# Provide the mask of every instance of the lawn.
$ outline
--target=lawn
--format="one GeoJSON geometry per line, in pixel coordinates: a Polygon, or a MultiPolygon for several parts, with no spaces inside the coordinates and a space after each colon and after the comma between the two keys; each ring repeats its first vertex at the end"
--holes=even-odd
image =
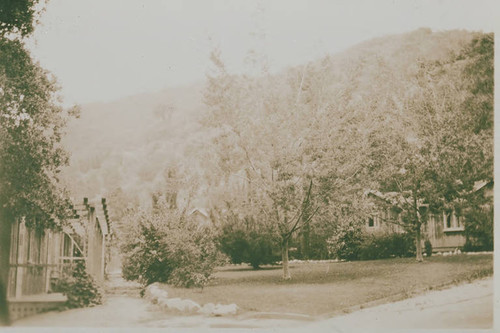
{"type": "Polygon", "coordinates": [[[464,281],[468,281],[493,274],[493,261],[492,254],[471,255],[462,255],[452,256],[437,256],[428,258],[422,263],[416,262],[414,258],[400,258],[371,261],[328,263],[300,263],[291,265],[292,281],[281,281],[281,267],[277,266],[256,270],[243,266],[232,266],[221,268],[216,272],[214,280],[202,290],[178,288],[163,286],[169,291],[169,297],[177,297],[191,299],[202,305],[207,303],[236,304],[244,311],[292,313],[297,313],[315,316],[326,316],[335,314],[355,306],[377,302],[391,301],[404,298],[416,293],[464,281]]]}

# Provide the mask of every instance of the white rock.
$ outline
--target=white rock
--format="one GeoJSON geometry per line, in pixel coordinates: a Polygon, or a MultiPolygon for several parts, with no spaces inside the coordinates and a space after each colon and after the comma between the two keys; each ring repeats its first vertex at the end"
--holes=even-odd
{"type": "Polygon", "coordinates": [[[159,299],[168,298],[168,292],[159,286],[158,283],[154,283],[148,286],[147,285],[144,296],[147,300],[148,299],[154,303],[157,303],[159,299]]]}
{"type": "Polygon", "coordinates": [[[187,300],[184,300],[185,311],[194,312],[195,312],[201,309],[201,306],[197,303],[189,299],[185,299],[187,300]]]}
{"type": "Polygon", "coordinates": [[[207,315],[211,315],[214,311],[215,309],[215,305],[212,303],[207,303],[198,311],[199,313],[207,315]]]}
{"type": "Polygon", "coordinates": [[[238,310],[238,309],[237,305],[233,303],[234,304],[225,305],[217,304],[213,312],[213,315],[217,316],[232,315],[236,314],[238,310]]]}

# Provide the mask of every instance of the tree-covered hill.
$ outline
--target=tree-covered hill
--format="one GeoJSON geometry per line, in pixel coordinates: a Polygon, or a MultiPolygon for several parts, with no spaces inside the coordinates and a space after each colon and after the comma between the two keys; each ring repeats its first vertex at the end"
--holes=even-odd
{"type": "MultiPolygon", "coordinates": [[[[251,145],[267,136],[279,138],[274,122],[287,116],[291,108],[300,105],[306,118],[297,119],[294,129],[285,127],[283,131],[289,135],[301,135],[309,130],[320,133],[308,139],[309,148],[318,148],[318,158],[328,161],[329,156],[322,135],[337,141],[336,148],[346,145],[343,152],[337,151],[347,164],[334,164],[338,177],[348,177],[348,171],[357,161],[352,157],[353,151],[361,156],[368,146],[373,154],[382,149],[374,143],[398,137],[390,131],[395,127],[408,131],[406,135],[411,136],[413,128],[401,126],[401,122],[410,121],[408,101],[417,88],[416,83],[423,67],[439,63],[446,72],[446,63],[461,53],[479,33],[464,31],[451,31],[435,32],[424,28],[409,33],[379,38],[364,42],[345,51],[273,74],[266,74],[261,78],[227,75],[228,82],[236,78],[250,85],[274,87],[266,92],[276,104],[264,112],[257,106],[259,98],[249,98],[258,90],[239,87],[236,91],[230,91],[229,82],[225,94],[233,94],[226,107],[238,108],[238,112],[220,114],[217,120],[206,99],[211,82],[130,97],[113,102],[83,105],[80,118],[70,122],[64,144],[72,153],[70,165],[64,173],[64,177],[75,197],[100,195],[107,196],[121,207],[131,204],[150,204],[154,193],[174,194],[173,198],[185,205],[212,207],[225,200],[222,194],[231,182],[228,173],[239,177],[240,183],[245,170],[242,151],[230,141],[224,142],[220,135],[231,122],[231,115],[250,126],[240,124],[245,132],[243,141],[251,145]],[[370,133],[352,144],[348,131],[370,133]],[[280,103],[279,96],[294,96],[292,102],[280,103]],[[229,164],[221,160],[221,144],[229,145],[222,151],[229,164]],[[385,124],[383,128],[374,129],[375,124],[385,124]],[[340,135],[343,130],[348,134],[340,135]]],[[[377,163],[373,157],[369,163],[377,163]]]]}

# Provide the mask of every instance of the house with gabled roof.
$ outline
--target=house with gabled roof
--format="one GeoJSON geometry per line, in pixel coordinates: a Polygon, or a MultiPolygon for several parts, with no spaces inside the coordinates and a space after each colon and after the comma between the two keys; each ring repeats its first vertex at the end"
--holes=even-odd
{"type": "MultiPolygon", "coordinates": [[[[429,212],[427,223],[423,225],[423,240],[427,239],[431,242],[434,252],[448,251],[462,248],[466,244],[465,229],[465,217],[454,210],[447,211],[443,211],[436,213],[429,212]]],[[[365,230],[370,233],[381,232],[404,232],[404,228],[402,223],[400,206],[404,200],[402,194],[398,192],[386,192],[384,193],[374,190],[365,191],[365,195],[372,199],[372,205],[373,211],[366,221],[365,226],[365,230]]],[[[471,194],[479,195],[488,198],[493,198],[493,180],[489,181],[479,181],[474,184],[471,194]]],[[[419,209],[422,211],[427,210],[429,205],[423,202],[418,202],[419,209]]],[[[492,208],[488,206],[484,209],[492,208]]]]}

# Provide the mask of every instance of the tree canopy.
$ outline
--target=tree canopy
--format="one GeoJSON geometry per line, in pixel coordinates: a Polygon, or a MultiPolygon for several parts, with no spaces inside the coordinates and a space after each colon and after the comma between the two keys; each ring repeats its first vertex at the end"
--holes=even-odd
{"type": "Polygon", "coordinates": [[[0,4],[0,36],[4,37],[8,34],[17,34],[23,37],[31,34],[34,30],[35,25],[37,22],[37,16],[41,10],[40,4],[44,2],[39,0],[3,0],[0,4]]]}

